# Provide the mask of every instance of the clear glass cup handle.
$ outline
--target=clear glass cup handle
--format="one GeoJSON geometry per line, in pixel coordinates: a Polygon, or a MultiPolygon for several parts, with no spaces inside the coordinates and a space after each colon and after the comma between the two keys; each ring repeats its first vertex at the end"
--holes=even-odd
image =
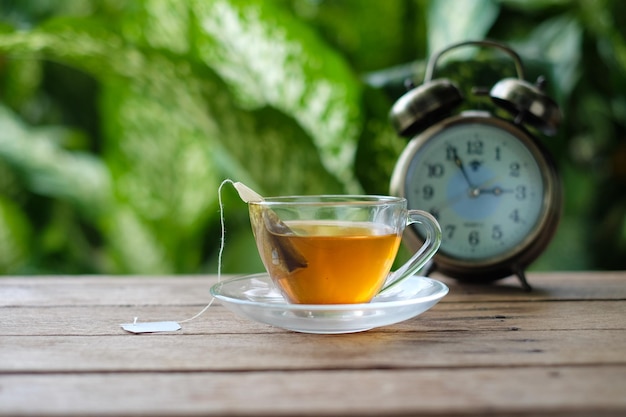
{"type": "Polygon", "coordinates": [[[412,275],[425,265],[435,254],[440,246],[442,238],[442,233],[440,225],[437,221],[430,213],[420,210],[407,210],[407,226],[415,223],[419,224],[425,233],[425,239],[423,244],[409,260],[398,269],[390,273],[384,284],[383,288],[380,292],[386,291],[404,279],[412,275]]]}

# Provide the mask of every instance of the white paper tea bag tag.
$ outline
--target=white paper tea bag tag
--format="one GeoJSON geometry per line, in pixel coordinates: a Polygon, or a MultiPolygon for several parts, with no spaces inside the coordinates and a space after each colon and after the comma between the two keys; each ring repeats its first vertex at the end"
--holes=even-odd
{"type": "Polygon", "coordinates": [[[259,202],[264,200],[264,198],[256,192],[244,184],[240,182],[234,182],[233,185],[236,189],[241,199],[246,203],[251,202],[259,202]]]}
{"type": "Polygon", "coordinates": [[[177,322],[173,321],[149,322],[139,322],[139,324],[136,320],[132,323],[121,324],[121,327],[125,330],[132,333],[150,333],[161,332],[176,331],[181,329],[181,325],[177,322]]]}

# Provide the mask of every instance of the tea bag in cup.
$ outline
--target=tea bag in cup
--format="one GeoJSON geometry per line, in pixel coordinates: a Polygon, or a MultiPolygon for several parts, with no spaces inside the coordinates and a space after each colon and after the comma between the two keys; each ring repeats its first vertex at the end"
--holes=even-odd
{"type": "MultiPolygon", "coordinates": [[[[298,269],[307,267],[307,261],[298,250],[293,247],[289,242],[279,241],[277,236],[293,235],[295,233],[271,210],[262,211],[259,206],[251,206],[251,215],[263,217],[263,222],[253,222],[253,232],[257,241],[257,245],[261,251],[265,252],[261,259],[272,259],[272,268],[285,269],[284,273],[291,273],[298,269]]],[[[263,197],[247,186],[240,182],[235,182],[233,184],[242,200],[246,203],[264,201],[263,197]]]]}

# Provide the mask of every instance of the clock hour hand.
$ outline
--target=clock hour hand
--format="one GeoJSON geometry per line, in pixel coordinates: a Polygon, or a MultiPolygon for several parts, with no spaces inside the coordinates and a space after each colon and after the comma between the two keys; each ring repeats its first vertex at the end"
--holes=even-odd
{"type": "Polygon", "coordinates": [[[498,186],[494,186],[494,187],[488,189],[482,188],[478,188],[477,190],[479,194],[492,194],[495,196],[499,196],[505,193],[511,193],[514,191],[509,189],[504,189],[498,186]]]}

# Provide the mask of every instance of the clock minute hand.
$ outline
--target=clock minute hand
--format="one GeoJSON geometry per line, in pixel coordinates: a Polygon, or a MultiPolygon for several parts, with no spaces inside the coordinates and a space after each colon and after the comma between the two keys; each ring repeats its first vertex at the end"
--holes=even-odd
{"type": "Polygon", "coordinates": [[[451,150],[454,162],[456,166],[460,169],[462,174],[470,188],[474,189],[475,187],[472,183],[468,175],[464,165],[462,161],[458,155],[456,150],[455,148],[451,148],[451,150]]]}

